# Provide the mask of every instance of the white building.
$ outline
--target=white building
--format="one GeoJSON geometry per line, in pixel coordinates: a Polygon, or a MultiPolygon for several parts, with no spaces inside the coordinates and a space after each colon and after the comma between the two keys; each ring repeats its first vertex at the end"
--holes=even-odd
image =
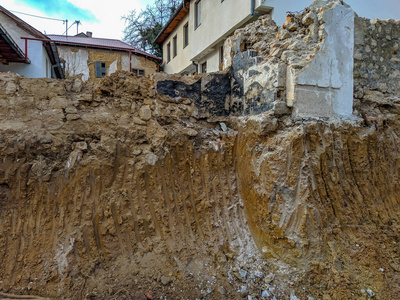
{"type": "Polygon", "coordinates": [[[13,72],[27,77],[36,78],[64,78],[57,51],[56,45],[50,41],[48,37],[25,22],[1,6],[0,7],[0,72],[13,72]]]}
{"type": "Polygon", "coordinates": [[[221,69],[222,56],[223,51],[222,47],[225,39],[237,29],[254,20],[261,15],[269,13],[278,25],[285,22],[287,11],[295,11],[303,9],[311,4],[313,0],[223,0],[219,1],[211,0],[184,0],[175,13],[157,37],[156,42],[162,45],[164,69],[165,73],[173,73],[190,74],[196,72],[202,73],[209,72],[214,72],[221,69]]]}

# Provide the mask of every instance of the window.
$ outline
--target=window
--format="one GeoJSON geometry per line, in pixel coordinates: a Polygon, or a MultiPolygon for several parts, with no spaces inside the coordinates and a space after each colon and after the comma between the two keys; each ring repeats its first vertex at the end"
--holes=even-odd
{"type": "Polygon", "coordinates": [[[138,69],[132,69],[132,71],[134,74],[141,75],[145,75],[144,70],[138,69]]]}
{"type": "Polygon", "coordinates": [[[98,78],[100,78],[106,76],[106,63],[102,62],[96,62],[95,66],[96,76],[98,78]]]}
{"type": "Polygon", "coordinates": [[[184,49],[187,45],[188,47],[189,41],[189,33],[188,24],[187,22],[184,26],[183,30],[184,32],[183,41],[184,39],[183,47],[184,49]]]}
{"type": "Polygon", "coordinates": [[[167,45],[167,62],[170,62],[171,58],[171,46],[169,42],[167,45]]]}
{"type": "Polygon", "coordinates": [[[176,34],[173,38],[173,57],[176,57],[177,55],[177,36],[176,34]]]}
{"type": "Polygon", "coordinates": [[[205,63],[201,64],[201,73],[207,73],[207,62],[203,62],[205,63]]]}
{"type": "Polygon", "coordinates": [[[223,44],[220,48],[220,63],[223,64],[224,60],[224,51],[223,44]]]}
{"type": "Polygon", "coordinates": [[[200,0],[195,3],[195,27],[196,29],[199,25],[200,27],[201,21],[201,0],[200,0]]]}

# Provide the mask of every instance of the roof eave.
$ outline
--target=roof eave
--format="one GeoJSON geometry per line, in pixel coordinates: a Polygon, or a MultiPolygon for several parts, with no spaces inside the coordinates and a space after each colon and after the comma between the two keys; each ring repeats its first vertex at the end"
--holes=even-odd
{"type": "MultiPolygon", "coordinates": [[[[185,4],[190,2],[186,0],[184,0],[178,7],[176,11],[175,12],[164,26],[160,32],[154,40],[154,43],[161,44],[166,38],[166,37],[163,39],[160,38],[164,35],[164,33],[168,28],[170,25],[179,14],[182,11],[180,10],[184,10],[188,11],[188,5],[185,4]]],[[[171,33],[173,30],[172,28],[171,33]]],[[[167,37],[169,35],[168,33],[167,37]]]]}
{"type": "Polygon", "coordinates": [[[84,43],[70,42],[62,41],[58,41],[53,39],[53,42],[58,45],[69,46],[83,47],[101,49],[107,50],[122,51],[131,52],[137,55],[140,55],[156,61],[157,62],[161,61],[162,59],[151,55],[147,55],[143,53],[138,52],[137,49],[133,48],[128,48],[112,47],[108,47],[84,43]]]}
{"type": "MultiPolygon", "coordinates": [[[[13,62],[21,62],[25,63],[30,64],[30,60],[27,58],[23,52],[4,28],[0,23],[0,34],[2,37],[14,52],[19,56],[21,60],[15,61],[13,62]]],[[[14,61],[9,61],[12,62],[14,61]]]]}

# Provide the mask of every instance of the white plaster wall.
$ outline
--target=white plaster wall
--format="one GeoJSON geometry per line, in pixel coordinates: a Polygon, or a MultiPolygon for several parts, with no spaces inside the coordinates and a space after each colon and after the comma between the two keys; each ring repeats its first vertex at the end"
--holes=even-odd
{"type": "Polygon", "coordinates": [[[215,47],[213,48],[216,50],[214,50],[201,59],[199,63],[199,70],[198,68],[199,74],[201,71],[201,64],[205,62],[206,60],[207,64],[207,73],[220,71],[219,70],[220,60],[220,46],[223,44],[219,44],[215,47]]]}
{"type": "Polygon", "coordinates": [[[190,35],[192,36],[190,48],[190,60],[201,61],[210,49],[209,48],[219,43],[232,33],[235,30],[247,22],[252,18],[251,14],[251,4],[250,0],[225,0],[222,2],[219,0],[201,0],[201,25],[195,28],[195,1],[193,0],[190,3],[190,35]]]}
{"type": "Polygon", "coordinates": [[[298,116],[319,117],[344,116],[351,116],[353,104],[353,59],[354,47],[354,11],[341,5],[337,5],[330,9],[324,12],[323,18],[325,22],[325,27],[326,35],[325,40],[320,50],[316,55],[313,61],[297,74],[292,68],[288,73],[288,96],[295,100],[294,103],[298,116]]]}
{"type": "Polygon", "coordinates": [[[111,63],[109,67],[108,74],[109,75],[113,74],[114,73],[118,70],[118,59],[117,59],[111,63]]]}
{"type": "MultiPolygon", "coordinates": [[[[28,40],[28,57],[31,62],[30,64],[22,63],[9,63],[9,65],[5,65],[0,62],[0,72],[13,72],[23,76],[34,78],[39,78],[46,77],[46,69],[49,77],[51,77],[51,71],[49,71],[49,67],[46,61],[46,57],[50,61],[43,45],[41,41],[28,40]]],[[[21,37],[34,37],[18,27],[15,22],[4,14],[0,13],[0,22],[5,29],[22,51],[25,54],[25,40],[22,40],[21,37]]]]}
{"type": "Polygon", "coordinates": [[[88,68],[89,51],[86,49],[79,49],[78,48],[76,52],[72,52],[70,47],[66,47],[58,45],[59,56],[65,61],[65,71],[66,75],[71,76],[82,75],[82,80],[87,81],[89,78],[89,66],[88,68]]]}
{"type": "Polygon", "coordinates": [[[189,58],[189,48],[192,47],[192,40],[191,28],[193,24],[189,23],[189,44],[184,48],[184,26],[189,20],[189,14],[187,14],[181,21],[178,26],[174,29],[163,43],[163,53],[164,71],[169,74],[178,73],[180,72],[192,64],[189,58]],[[173,38],[176,34],[177,38],[177,56],[173,58],[173,38]],[[167,52],[167,44],[170,43],[171,47],[171,61],[169,62],[166,60],[168,59],[167,52]]]}
{"type": "MultiPolygon", "coordinates": [[[[129,71],[130,69],[129,54],[124,54],[122,55],[121,56],[121,69],[125,71],[129,71]]],[[[132,56],[132,63],[135,59],[135,56],[132,56]]]]}

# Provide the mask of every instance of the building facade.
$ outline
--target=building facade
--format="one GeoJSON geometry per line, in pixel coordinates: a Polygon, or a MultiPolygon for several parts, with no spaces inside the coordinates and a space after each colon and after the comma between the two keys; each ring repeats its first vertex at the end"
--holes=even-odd
{"type": "Polygon", "coordinates": [[[214,72],[222,69],[223,51],[223,45],[226,38],[231,35],[237,29],[256,19],[261,15],[269,13],[277,24],[284,23],[286,18],[286,12],[299,10],[311,4],[313,0],[223,0],[219,1],[211,0],[185,0],[178,8],[176,12],[164,27],[160,34],[156,37],[156,42],[162,45],[163,51],[163,65],[165,73],[177,73],[186,74],[214,72]]]}
{"type": "Polygon", "coordinates": [[[92,38],[91,33],[83,34],[82,33],[77,36],[48,35],[57,45],[60,58],[64,66],[65,74],[67,78],[78,77],[85,81],[95,81],[105,76],[110,75],[118,70],[130,71],[140,75],[149,75],[155,73],[158,65],[161,61],[161,59],[145,52],[119,40],[98,38],[92,38]]]}
{"type": "Polygon", "coordinates": [[[64,78],[55,44],[46,36],[1,6],[0,7],[0,72],[13,72],[27,77],[36,78],[64,78]]]}

